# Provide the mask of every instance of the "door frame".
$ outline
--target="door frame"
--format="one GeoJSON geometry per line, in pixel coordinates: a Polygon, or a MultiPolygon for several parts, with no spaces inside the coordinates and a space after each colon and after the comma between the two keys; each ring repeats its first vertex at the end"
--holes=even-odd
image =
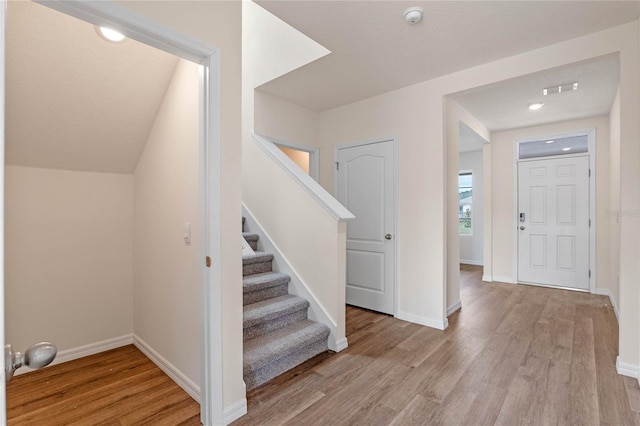
{"type": "MultiPolygon", "coordinates": [[[[589,229],[589,267],[590,271],[589,284],[589,292],[595,294],[597,289],[596,252],[596,237],[597,221],[596,198],[596,128],[583,129],[566,132],[561,132],[550,134],[544,134],[538,137],[530,138],[517,139],[513,141],[513,223],[513,232],[512,236],[513,240],[514,253],[512,271],[514,284],[520,284],[518,281],[518,268],[519,248],[518,241],[519,235],[517,231],[519,225],[518,218],[518,203],[519,199],[518,174],[518,163],[525,160],[519,160],[519,143],[538,141],[544,139],[555,139],[576,136],[587,136],[588,140],[588,153],[583,153],[531,158],[527,160],[563,158],[567,158],[587,155],[589,159],[590,174],[589,179],[589,216],[591,221],[591,225],[589,229]]],[[[556,286],[548,286],[554,288],[561,288],[556,286]]],[[[570,290],[583,291],[574,289],[566,288],[570,290]]]]}
{"type": "MultiPolygon", "coordinates": [[[[200,170],[199,185],[200,212],[203,223],[203,238],[202,255],[211,257],[213,265],[220,265],[222,249],[221,240],[221,180],[217,172],[221,169],[220,112],[220,53],[219,49],[153,21],[146,17],[109,1],[98,2],[87,0],[69,2],[35,0],[39,4],[96,25],[108,25],[120,31],[128,37],[200,65],[199,166],[200,170]]],[[[207,268],[203,259],[201,265],[201,323],[202,329],[201,344],[201,386],[200,391],[201,421],[206,425],[223,423],[222,367],[222,328],[221,301],[222,293],[220,268],[207,268]]],[[[4,120],[5,98],[4,83],[6,59],[5,44],[6,0],[0,0],[0,80],[0,167],[0,219],[4,220],[4,120]]],[[[0,344],[4,345],[4,244],[0,244],[0,301],[2,309],[0,313],[0,344]]],[[[6,397],[5,376],[4,369],[0,378],[0,424],[6,424],[6,397]]],[[[0,236],[0,243],[4,243],[3,224],[0,236]]],[[[0,351],[0,362],[4,362],[4,352],[0,351]]]]}
{"type": "Polygon", "coordinates": [[[337,167],[339,150],[386,142],[391,142],[393,147],[394,159],[393,161],[394,167],[393,181],[392,186],[394,191],[393,198],[393,211],[394,215],[393,234],[393,240],[392,238],[394,253],[393,259],[394,265],[394,269],[392,286],[393,292],[393,307],[394,317],[398,317],[398,300],[397,293],[398,271],[398,192],[398,173],[399,167],[397,138],[393,137],[382,138],[351,143],[336,145],[334,147],[333,176],[333,194],[334,198],[338,199],[339,185],[338,181],[339,175],[337,167]]]}

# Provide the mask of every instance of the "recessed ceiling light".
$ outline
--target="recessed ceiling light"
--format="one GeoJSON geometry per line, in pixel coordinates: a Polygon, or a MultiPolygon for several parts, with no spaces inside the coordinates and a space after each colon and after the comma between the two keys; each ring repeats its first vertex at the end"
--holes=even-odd
{"type": "Polygon", "coordinates": [[[569,151],[573,148],[569,147],[564,147],[566,148],[562,148],[562,151],[569,151]]]}
{"type": "Polygon", "coordinates": [[[528,108],[533,111],[534,111],[538,110],[544,106],[544,103],[532,103],[534,104],[530,104],[528,108]]]}
{"type": "Polygon", "coordinates": [[[96,28],[97,33],[104,39],[110,42],[117,43],[124,41],[126,37],[121,33],[117,31],[110,28],[100,26],[96,28]]]}
{"type": "Polygon", "coordinates": [[[553,140],[549,140],[544,143],[549,144],[556,142],[553,140]]]}

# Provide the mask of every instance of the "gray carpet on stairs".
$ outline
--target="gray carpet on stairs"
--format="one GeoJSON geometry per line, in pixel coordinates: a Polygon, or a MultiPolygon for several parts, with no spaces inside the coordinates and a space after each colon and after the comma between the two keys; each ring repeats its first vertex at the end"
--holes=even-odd
{"type": "Polygon", "coordinates": [[[303,320],[287,327],[247,341],[245,344],[243,365],[246,385],[249,390],[264,383],[307,360],[327,350],[327,340],[330,330],[324,325],[308,320],[303,320]]]}
{"type": "Polygon", "coordinates": [[[250,275],[243,278],[243,305],[247,305],[271,298],[274,298],[288,294],[288,285],[290,278],[288,275],[277,272],[266,272],[266,273],[250,275]]]}
{"type": "Polygon", "coordinates": [[[273,255],[269,253],[261,252],[256,251],[254,255],[247,255],[243,256],[243,276],[267,272],[269,272],[273,269],[271,263],[273,259],[273,255]]]}
{"type": "Polygon", "coordinates": [[[287,326],[293,323],[307,319],[307,309],[310,305],[306,300],[299,297],[287,294],[287,295],[262,301],[249,305],[244,306],[243,320],[244,340],[256,337],[287,326]]]}
{"type": "Polygon", "coordinates": [[[244,232],[242,233],[245,240],[254,251],[258,251],[258,243],[259,235],[254,233],[244,232]]]}
{"type": "MultiPolygon", "coordinates": [[[[248,390],[255,388],[307,360],[329,349],[327,343],[330,329],[325,325],[306,319],[309,302],[300,297],[288,294],[289,275],[272,271],[273,254],[257,251],[254,255],[243,256],[243,322],[244,354],[243,362],[244,378],[248,390]]],[[[244,232],[245,221],[243,217],[243,236],[255,250],[259,237],[255,234],[244,232]]]]}

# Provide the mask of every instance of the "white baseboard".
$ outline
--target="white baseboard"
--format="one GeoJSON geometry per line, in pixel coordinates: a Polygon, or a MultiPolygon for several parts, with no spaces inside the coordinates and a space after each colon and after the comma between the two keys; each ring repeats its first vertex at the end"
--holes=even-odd
{"type": "Polygon", "coordinates": [[[616,370],[618,374],[634,378],[640,379],[640,366],[638,366],[622,362],[619,356],[616,359],[616,370]]]}
{"type": "Polygon", "coordinates": [[[471,265],[478,266],[483,266],[483,264],[484,264],[482,260],[474,260],[460,259],[459,262],[461,264],[471,265]]]}
{"type": "MultiPolygon", "coordinates": [[[[59,352],[53,362],[48,366],[51,366],[78,359],[84,357],[102,352],[112,349],[131,344],[133,343],[133,335],[130,334],[125,335],[78,347],[65,350],[59,352]]],[[[27,368],[16,370],[15,375],[18,375],[30,372],[35,370],[27,368]]],[[[23,348],[18,350],[24,350],[23,348]]]]}
{"type": "Polygon", "coordinates": [[[482,281],[485,282],[491,282],[493,281],[492,276],[488,275],[483,275],[482,277],[482,281]]]}
{"type": "Polygon", "coordinates": [[[612,306],[614,310],[615,315],[618,322],[619,324],[619,313],[617,304],[615,299],[613,295],[609,289],[600,288],[596,288],[595,293],[596,294],[601,295],[608,296],[612,306]]]}
{"type": "Polygon", "coordinates": [[[447,317],[449,316],[458,310],[461,309],[461,301],[458,301],[458,302],[454,304],[447,309],[447,317]]]}
{"type": "Polygon", "coordinates": [[[442,330],[446,329],[448,325],[448,321],[445,317],[445,320],[438,320],[408,313],[402,311],[398,311],[395,316],[398,319],[422,325],[442,330]]]}
{"type": "Polygon", "coordinates": [[[223,424],[227,425],[238,419],[246,414],[247,414],[247,398],[242,398],[244,399],[239,400],[230,406],[225,409],[223,413],[223,424]]]}
{"type": "Polygon", "coordinates": [[[345,349],[347,349],[348,345],[348,342],[346,337],[336,341],[336,349],[331,349],[334,350],[335,352],[339,352],[345,349]]]}
{"type": "Polygon", "coordinates": [[[200,404],[200,387],[164,358],[153,349],[137,335],[133,335],[133,344],[142,352],[186,392],[195,400],[200,404]]]}
{"type": "Polygon", "coordinates": [[[511,284],[517,284],[517,281],[515,280],[511,277],[505,277],[492,275],[492,281],[495,282],[499,282],[511,284]]]}

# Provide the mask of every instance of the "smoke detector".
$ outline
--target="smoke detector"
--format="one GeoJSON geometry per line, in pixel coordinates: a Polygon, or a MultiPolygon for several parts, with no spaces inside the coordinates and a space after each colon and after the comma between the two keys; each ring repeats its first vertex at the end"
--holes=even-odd
{"type": "Polygon", "coordinates": [[[404,11],[404,17],[406,22],[413,25],[417,23],[421,20],[423,16],[423,12],[422,8],[418,7],[410,7],[404,11]]]}

